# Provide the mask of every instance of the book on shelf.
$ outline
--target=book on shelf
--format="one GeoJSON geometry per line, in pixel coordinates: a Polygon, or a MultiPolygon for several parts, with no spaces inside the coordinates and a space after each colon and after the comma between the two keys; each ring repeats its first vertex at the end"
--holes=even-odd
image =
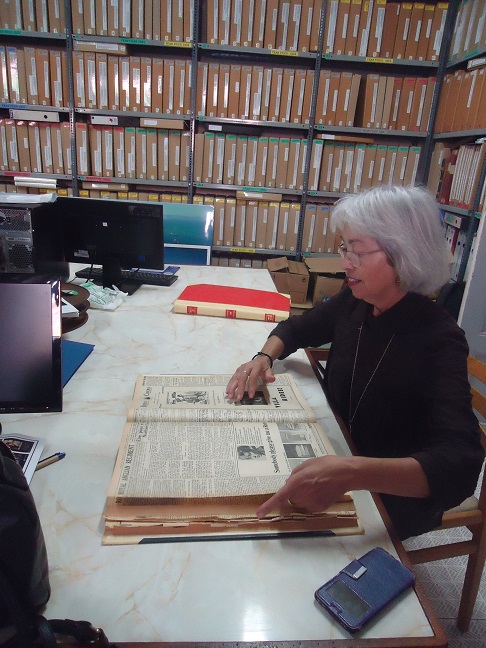
{"type": "Polygon", "coordinates": [[[293,469],[308,458],[335,454],[330,442],[290,374],[279,374],[274,382],[259,386],[253,399],[246,394],[240,403],[227,398],[225,391],[230,375],[139,375],[107,495],[104,517],[103,544],[127,544],[200,538],[235,538],[314,533],[339,534],[362,533],[352,495],[348,493],[326,510],[319,513],[307,514],[289,505],[261,520],[256,517],[256,509],[283,485],[293,469]]]}
{"type": "Polygon", "coordinates": [[[261,290],[209,284],[192,284],[187,286],[173,303],[174,312],[193,315],[205,315],[223,317],[234,319],[248,319],[272,322],[277,322],[287,319],[290,313],[290,296],[281,293],[261,290]]]}

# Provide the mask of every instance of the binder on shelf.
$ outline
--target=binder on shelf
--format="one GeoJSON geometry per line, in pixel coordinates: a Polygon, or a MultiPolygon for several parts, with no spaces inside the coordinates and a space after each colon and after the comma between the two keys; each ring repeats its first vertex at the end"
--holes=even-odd
{"type": "Polygon", "coordinates": [[[449,4],[448,2],[439,2],[435,5],[434,18],[432,22],[428,49],[426,59],[431,61],[435,61],[439,59],[441,45],[449,4]]]}
{"type": "Polygon", "coordinates": [[[359,56],[365,57],[367,53],[370,28],[372,16],[373,2],[368,2],[364,1],[362,4],[358,28],[358,32],[356,50],[356,55],[359,56]]]}
{"type": "Polygon", "coordinates": [[[395,41],[397,36],[397,30],[401,4],[397,2],[391,2],[386,4],[385,13],[383,24],[382,36],[379,54],[380,57],[389,59],[393,58],[395,41]]]}
{"type": "Polygon", "coordinates": [[[344,55],[347,35],[347,31],[349,23],[350,0],[339,0],[338,13],[337,13],[335,33],[333,49],[333,53],[337,55],[344,55]]]}
{"type": "Polygon", "coordinates": [[[336,32],[337,19],[339,8],[339,0],[328,0],[327,4],[324,37],[324,53],[334,53],[334,43],[336,32]]]}
{"type": "Polygon", "coordinates": [[[385,27],[386,0],[375,0],[373,5],[369,36],[368,40],[367,55],[369,57],[379,57],[381,54],[383,34],[385,27]]]}
{"type": "Polygon", "coordinates": [[[413,3],[405,2],[401,4],[393,53],[393,58],[400,59],[404,59],[408,39],[409,37],[409,30],[412,14],[413,3]]]}
{"type": "Polygon", "coordinates": [[[360,16],[362,8],[362,0],[352,0],[349,9],[349,15],[345,46],[344,51],[345,55],[352,56],[356,55],[357,51],[360,16]]]}
{"type": "Polygon", "coordinates": [[[419,37],[416,54],[416,59],[420,61],[427,60],[427,55],[432,29],[435,8],[433,4],[429,4],[425,3],[422,21],[422,24],[419,37]]]}
{"type": "Polygon", "coordinates": [[[412,5],[412,9],[410,17],[410,22],[408,32],[408,36],[405,48],[404,58],[410,60],[415,60],[417,57],[417,53],[420,40],[420,35],[423,28],[423,21],[425,6],[425,4],[420,2],[414,2],[412,5]]]}

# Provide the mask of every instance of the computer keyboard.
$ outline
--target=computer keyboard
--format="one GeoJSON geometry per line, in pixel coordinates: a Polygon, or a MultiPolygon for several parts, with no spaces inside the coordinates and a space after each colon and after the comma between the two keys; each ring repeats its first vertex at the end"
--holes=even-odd
{"type": "MultiPolygon", "coordinates": [[[[173,274],[163,274],[159,271],[141,270],[137,271],[127,270],[121,270],[121,282],[126,283],[151,285],[160,286],[170,286],[178,279],[177,275],[173,274]]],[[[102,269],[98,267],[91,268],[87,267],[75,273],[78,278],[90,279],[94,281],[102,280],[102,269]]]]}

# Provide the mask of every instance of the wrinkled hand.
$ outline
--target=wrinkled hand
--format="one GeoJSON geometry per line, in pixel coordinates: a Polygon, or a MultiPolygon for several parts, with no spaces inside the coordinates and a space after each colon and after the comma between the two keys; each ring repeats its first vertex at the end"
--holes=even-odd
{"type": "Polygon", "coordinates": [[[236,371],[228,383],[226,389],[226,393],[229,398],[240,402],[246,389],[250,398],[254,398],[259,379],[267,383],[276,381],[273,371],[269,366],[269,359],[263,356],[258,356],[255,359],[241,365],[236,371]]]}
{"type": "Polygon", "coordinates": [[[350,458],[330,455],[307,460],[294,469],[287,481],[274,495],[259,507],[256,513],[258,518],[262,518],[274,511],[288,511],[293,508],[309,513],[315,513],[323,511],[340,499],[342,495],[350,489],[349,475],[351,470],[350,458]]]}

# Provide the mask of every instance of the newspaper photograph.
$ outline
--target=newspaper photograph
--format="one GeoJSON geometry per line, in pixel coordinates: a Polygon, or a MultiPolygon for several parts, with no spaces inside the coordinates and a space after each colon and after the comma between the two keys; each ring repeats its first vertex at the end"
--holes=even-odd
{"type": "Polygon", "coordinates": [[[133,400],[128,419],[136,422],[149,421],[185,421],[212,422],[241,421],[258,422],[263,421],[282,422],[315,421],[314,413],[305,400],[292,377],[288,374],[279,374],[274,383],[260,383],[254,397],[250,399],[246,392],[240,402],[228,399],[225,390],[231,375],[188,376],[182,375],[140,375],[137,380],[133,400]]]}
{"type": "Polygon", "coordinates": [[[17,461],[20,465],[28,483],[30,483],[43,450],[45,444],[43,440],[16,434],[18,435],[0,435],[0,440],[8,446],[17,461]]]}

